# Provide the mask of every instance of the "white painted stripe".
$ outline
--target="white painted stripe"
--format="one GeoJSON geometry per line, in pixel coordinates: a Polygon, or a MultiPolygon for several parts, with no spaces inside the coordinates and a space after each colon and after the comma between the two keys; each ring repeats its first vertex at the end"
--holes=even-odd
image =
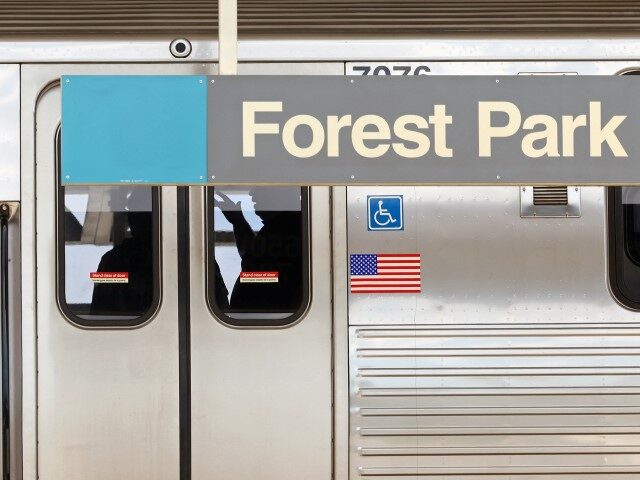
{"type": "Polygon", "coordinates": [[[379,269],[377,275],[387,275],[393,272],[399,272],[400,274],[411,275],[415,275],[419,274],[421,270],[419,269],[403,269],[393,268],[390,268],[386,269],[379,269]]]}
{"type": "Polygon", "coordinates": [[[388,262],[390,263],[378,263],[377,267],[378,269],[385,268],[393,267],[412,268],[420,268],[420,262],[410,263],[400,263],[392,262],[394,263],[388,262]]]}
{"type": "Polygon", "coordinates": [[[409,275],[414,274],[419,275],[421,270],[417,269],[413,269],[409,270],[405,269],[401,269],[391,268],[393,269],[389,269],[379,270],[379,275],[381,274],[383,275],[396,273],[394,274],[407,274],[409,275]]]}
{"type": "Polygon", "coordinates": [[[379,256],[377,257],[378,261],[420,261],[420,256],[402,257],[404,256],[391,256],[389,257],[379,256]]]}
{"type": "Polygon", "coordinates": [[[396,292],[407,293],[421,293],[421,289],[413,287],[400,287],[394,288],[378,287],[373,288],[360,288],[356,289],[356,288],[351,289],[351,293],[392,293],[396,292]]]}

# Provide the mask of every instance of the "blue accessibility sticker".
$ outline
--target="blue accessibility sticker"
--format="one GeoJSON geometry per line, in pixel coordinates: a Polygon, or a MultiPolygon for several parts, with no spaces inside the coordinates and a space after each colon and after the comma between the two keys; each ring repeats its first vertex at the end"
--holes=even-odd
{"type": "Polygon", "coordinates": [[[403,199],[402,195],[381,195],[377,196],[367,196],[368,214],[368,230],[373,231],[395,231],[404,229],[403,208],[403,199]]]}

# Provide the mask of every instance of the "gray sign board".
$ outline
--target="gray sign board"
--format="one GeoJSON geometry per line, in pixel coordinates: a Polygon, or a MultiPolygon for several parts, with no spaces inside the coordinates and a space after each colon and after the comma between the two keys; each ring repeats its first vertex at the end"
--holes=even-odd
{"type": "Polygon", "coordinates": [[[605,185],[640,184],[640,78],[631,76],[602,77],[558,76],[453,76],[379,77],[297,76],[210,76],[208,94],[208,182],[213,184],[392,185],[536,184],[605,185]]]}

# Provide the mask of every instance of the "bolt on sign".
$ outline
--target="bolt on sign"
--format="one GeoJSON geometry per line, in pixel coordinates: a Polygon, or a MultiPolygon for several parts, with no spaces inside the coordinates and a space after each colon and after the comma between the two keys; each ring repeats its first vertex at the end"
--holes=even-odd
{"type": "Polygon", "coordinates": [[[110,184],[133,183],[153,184],[392,185],[474,185],[536,184],[607,185],[640,184],[640,100],[637,76],[435,76],[395,77],[279,76],[69,76],[62,78],[62,184],[110,184]]]}

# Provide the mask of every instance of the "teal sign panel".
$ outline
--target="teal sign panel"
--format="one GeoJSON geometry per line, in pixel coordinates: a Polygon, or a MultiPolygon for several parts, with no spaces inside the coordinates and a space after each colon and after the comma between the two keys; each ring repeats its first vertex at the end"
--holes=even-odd
{"type": "Polygon", "coordinates": [[[62,76],[62,146],[61,179],[63,184],[199,184],[207,181],[207,76],[62,76]]]}

